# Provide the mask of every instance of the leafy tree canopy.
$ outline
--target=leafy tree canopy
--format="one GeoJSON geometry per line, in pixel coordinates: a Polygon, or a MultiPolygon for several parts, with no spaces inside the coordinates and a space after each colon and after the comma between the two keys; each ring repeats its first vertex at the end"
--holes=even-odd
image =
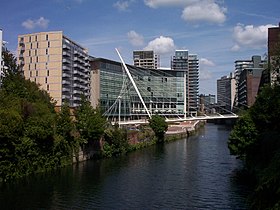
{"type": "Polygon", "coordinates": [[[164,140],[164,135],[168,128],[168,125],[165,120],[164,117],[163,117],[159,115],[153,115],[149,120],[149,124],[152,129],[154,132],[157,138],[158,143],[159,142],[163,142],[164,140]]]}

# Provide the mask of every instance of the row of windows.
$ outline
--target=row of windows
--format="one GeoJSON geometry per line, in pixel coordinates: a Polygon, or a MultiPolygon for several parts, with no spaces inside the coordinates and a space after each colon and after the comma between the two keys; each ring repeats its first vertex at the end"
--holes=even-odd
{"type": "MultiPolygon", "coordinates": [[[[33,44],[36,44],[36,47],[34,49],[38,49],[39,47],[39,42],[35,43],[30,43],[30,49],[33,49],[34,46],[33,44]]],[[[48,43],[47,47],[50,48],[51,47],[51,43],[49,40],[48,43]]]]}
{"type": "MultiPolygon", "coordinates": [[[[32,37],[34,37],[34,36],[29,36],[29,42],[32,42],[32,37]]],[[[49,37],[48,34],[46,34],[45,39],[46,40],[48,41],[49,37]]],[[[37,43],[38,39],[38,36],[36,35],[35,34],[35,40],[37,43]]],[[[24,41],[24,37],[21,37],[20,40],[22,43],[24,41]]]]}
{"type": "MultiPolygon", "coordinates": [[[[47,76],[51,75],[50,74],[48,69],[47,72],[47,76]]],[[[32,71],[29,72],[30,76],[31,78],[32,76],[32,71]]],[[[36,71],[36,76],[38,76],[38,71],[36,71]]]]}

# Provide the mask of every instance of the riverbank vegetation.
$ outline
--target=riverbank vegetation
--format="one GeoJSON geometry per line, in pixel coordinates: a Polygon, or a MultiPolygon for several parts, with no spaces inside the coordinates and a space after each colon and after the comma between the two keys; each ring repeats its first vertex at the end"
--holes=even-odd
{"type": "Polygon", "coordinates": [[[263,87],[256,100],[255,104],[241,116],[230,135],[228,144],[231,154],[235,155],[245,161],[248,170],[256,180],[254,192],[250,200],[252,209],[280,209],[280,131],[280,88],[279,84],[274,86],[269,86],[263,87]]]}
{"type": "MultiPolygon", "coordinates": [[[[117,124],[113,126],[106,121],[99,109],[93,109],[88,101],[84,99],[79,107],[71,111],[67,103],[58,109],[53,100],[45,90],[43,90],[35,83],[25,79],[18,70],[14,56],[8,51],[3,52],[6,69],[4,78],[3,78],[0,90],[0,182],[5,182],[31,174],[55,169],[72,163],[74,158],[78,159],[78,153],[85,148],[89,148],[95,150],[99,157],[109,157],[123,154],[156,143],[153,131],[149,126],[143,126],[139,128],[137,132],[119,128],[117,124]],[[135,140],[130,142],[134,134],[135,140]]],[[[167,128],[167,124],[163,123],[161,117],[157,116],[150,122],[159,140],[163,141],[164,134],[167,128]],[[155,127],[155,123],[160,123],[156,126],[155,127]]]]}

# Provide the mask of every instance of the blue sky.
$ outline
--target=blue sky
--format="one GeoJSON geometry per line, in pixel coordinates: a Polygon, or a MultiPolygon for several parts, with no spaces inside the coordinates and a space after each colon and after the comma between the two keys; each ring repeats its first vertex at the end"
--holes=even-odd
{"type": "Polygon", "coordinates": [[[18,35],[27,33],[62,30],[66,36],[86,47],[89,51],[90,55],[119,61],[115,48],[119,49],[126,63],[132,64],[132,50],[152,49],[160,55],[161,67],[170,67],[170,59],[176,49],[186,49],[193,54],[197,54],[200,60],[200,93],[209,94],[216,94],[216,80],[222,76],[227,75],[234,70],[234,61],[241,59],[250,59],[252,55],[264,55],[267,51],[267,28],[277,26],[280,21],[280,0],[275,0],[23,0],[10,0],[0,2],[0,27],[3,31],[3,39],[8,42],[7,46],[9,50],[16,52],[18,35]]]}

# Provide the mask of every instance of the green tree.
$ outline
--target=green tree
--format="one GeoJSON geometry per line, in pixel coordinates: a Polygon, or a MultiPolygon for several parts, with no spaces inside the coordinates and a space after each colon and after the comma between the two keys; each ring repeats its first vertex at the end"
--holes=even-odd
{"type": "Polygon", "coordinates": [[[25,80],[23,76],[19,73],[13,55],[7,52],[4,56],[4,63],[7,68],[2,83],[0,90],[0,181],[6,181],[33,173],[49,170],[71,163],[73,151],[73,145],[77,144],[71,138],[72,128],[69,116],[69,111],[63,106],[61,112],[57,114],[54,108],[54,104],[51,98],[46,91],[42,90],[33,82],[29,80],[25,80]]]}
{"type": "Polygon", "coordinates": [[[243,159],[245,158],[247,153],[250,148],[255,142],[256,141],[258,136],[258,132],[253,121],[248,113],[246,113],[238,119],[237,123],[231,133],[229,138],[228,145],[231,154],[243,159]]]}
{"type": "Polygon", "coordinates": [[[102,115],[102,114],[99,108],[95,109],[91,106],[89,102],[83,99],[81,106],[77,108],[76,112],[75,113],[76,120],[75,124],[78,131],[83,142],[91,144],[96,144],[96,146],[98,145],[99,141],[104,133],[104,132],[106,125],[106,120],[102,115]]]}
{"type": "Polygon", "coordinates": [[[2,53],[5,69],[4,67],[4,73],[5,75],[9,74],[13,74],[17,72],[18,72],[19,68],[17,64],[16,65],[16,60],[15,56],[9,51],[10,50],[4,49],[2,53]]]}
{"type": "Polygon", "coordinates": [[[127,153],[129,148],[127,130],[123,128],[119,128],[117,123],[114,126],[110,127],[105,130],[104,138],[105,142],[103,146],[103,152],[104,156],[109,157],[113,155],[117,155],[127,153]]]}
{"type": "Polygon", "coordinates": [[[153,115],[149,120],[149,124],[153,131],[154,131],[155,135],[157,138],[157,142],[159,143],[164,141],[164,135],[168,128],[168,124],[167,123],[163,117],[159,115],[153,115]]]}

